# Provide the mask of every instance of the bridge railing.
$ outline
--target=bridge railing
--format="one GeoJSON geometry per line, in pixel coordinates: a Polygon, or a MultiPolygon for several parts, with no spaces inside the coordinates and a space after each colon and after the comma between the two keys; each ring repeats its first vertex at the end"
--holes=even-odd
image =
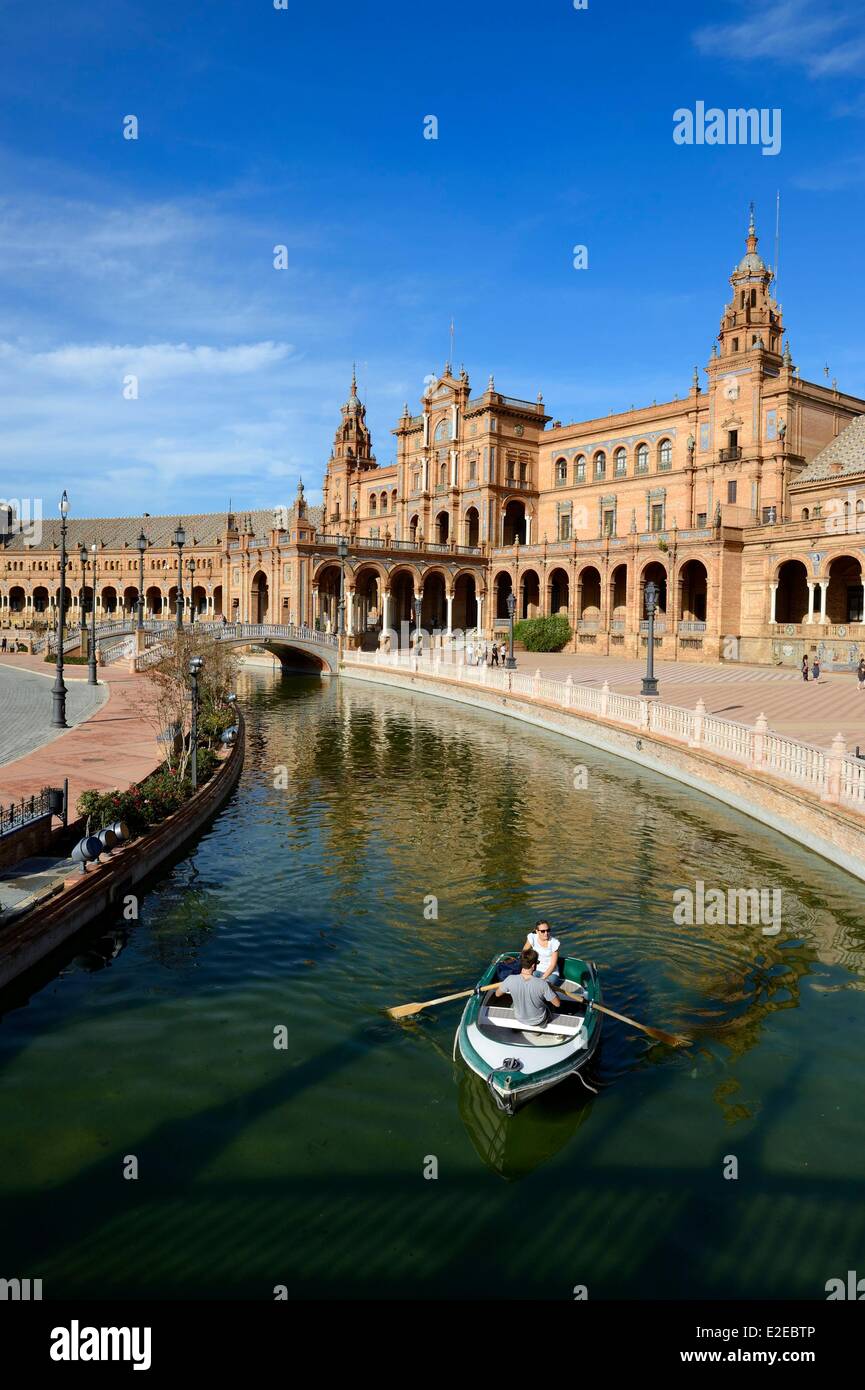
{"type": "Polygon", "coordinates": [[[602,688],[577,684],[570,676],[563,680],[524,671],[466,664],[464,650],[455,647],[417,653],[413,650],[368,652],[346,651],[344,665],[370,665],[384,670],[409,671],[522,696],[662,736],[687,747],[717,755],[752,772],[763,773],[808,792],[817,802],[840,805],[865,814],[865,760],[848,754],[844,737],[839,733],[828,748],[816,746],[771,731],[763,714],[753,726],[707,714],[702,699],[694,709],[664,704],[656,699],[613,692],[606,681],[602,688]]]}
{"type": "MultiPolygon", "coordinates": [[[[253,642],[286,641],[325,648],[330,652],[335,652],[338,646],[338,635],[325,633],[306,625],[292,624],[261,624],[208,621],[194,624],[196,629],[205,629],[209,637],[216,641],[234,642],[243,641],[253,642]]],[[[153,646],[134,657],[135,671],[144,671],[156,664],[164,654],[166,646],[172,639],[175,628],[171,623],[168,631],[153,646]]]]}

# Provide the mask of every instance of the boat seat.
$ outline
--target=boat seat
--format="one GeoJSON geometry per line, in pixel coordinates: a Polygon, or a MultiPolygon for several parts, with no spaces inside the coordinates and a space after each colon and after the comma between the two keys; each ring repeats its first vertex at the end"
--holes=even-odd
{"type": "Polygon", "coordinates": [[[527,1024],[516,1018],[512,1008],[506,1008],[490,1006],[487,1010],[487,1016],[490,1023],[499,1026],[525,1032],[557,1034],[572,1036],[579,1032],[583,1024],[583,1017],[579,1015],[565,1014],[546,1023],[537,1025],[527,1024]]]}

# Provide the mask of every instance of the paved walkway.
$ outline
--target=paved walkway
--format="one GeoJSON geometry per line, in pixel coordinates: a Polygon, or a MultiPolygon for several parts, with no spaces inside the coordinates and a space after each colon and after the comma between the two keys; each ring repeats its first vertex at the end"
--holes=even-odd
{"type": "MultiPolygon", "coordinates": [[[[51,726],[52,705],[53,670],[43,663],[42,671],[35,671],[30,664],[24,667],[22,657],[13,661],[0,658],[0,764],[8,763],[62,736],[64,732],[51,726]]],[[[67,679],[67,720],[71,727],[90,717],[107,699],[107,686],[91,687],[82,679],[67,679]]]]}
{"type": "MultiPolygon", "coordinates": [[[[100,790],[123,789],[147,776],[163,759],[154,728],[146,716],[147,683],[140,675],[131,675],[119,665],[100,669],[100,707],[66,733],[47,729],[50,742],[12,761],[0,750],[0,801],[7,803],[32,794],[47,785],[58,786],[68,776],[71,813],[82,790],[93,787],[100,790]]],[[[46,665],[37,658],[0,658],[0,744],[2,748],[6,692],[25,688],[34,706],[41,709],[46,695],[49,709],[53,673],[35,675],[40,666],[44,672],[46,665]]],[[[67,670],[68,704],[87,692],[85,668],[67,670]]]]}
{"type": "MultiPolygon", "coordinates": [[[[822,673],[819,682],[805,684],[798,670],[763,667],[681,662],[656,662],[660,698],[664,703],[693,708],[702,697],[710,714],[750,724],[763,712],[773,730],[815,745],[828,745],[839,731],[847,737],[851,752],[858,743],[865,748],[865,693],[859,692],[855,675],[848,672],[822,673]]],[[[577,683],[601,686],[606,679],[613,691],[626,694],[639,694],[645,663],[623,658],[594,657],[571,653],[545,653],[517,652],[518,669],[532,673],[537,669],[555,678],[566,679],[569,672],[577,683]]]]}

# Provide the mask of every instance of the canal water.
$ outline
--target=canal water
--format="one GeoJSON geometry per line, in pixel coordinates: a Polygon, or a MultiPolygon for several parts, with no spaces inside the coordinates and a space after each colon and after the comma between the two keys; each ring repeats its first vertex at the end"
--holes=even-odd
{"type": "Polygon", "coordinates": [[[592,1298],[824,1298],[826,1280],[865,1268],[862,1075],[865,1044],[865,943],[861,886],[808,852],[689,790],[554,735],[426,697],[359,684],[275,677],[247,669],[241,683],[249,730],[246,766],[237,795],[199,841],[143,898],[138,922],[107,921],[54,976],[4,999],[0,1033],[0,1275],[43,1279],[45,1298],[269,1298],[283,1285],[290,1296],[572,1299],[578,1285],[592,1298]],[[539,914],[549,915],[566,949],[597,961],[612,1008],[694,1039],[689,1051],[672,1052],[609,1020],[590,1095],[575,1079],[508,1120],[496,1112],[483,1084],[451,1061],[460,1004],[449,1004],[399,1026],[383,1015],[386,1006],[469,988],[495,952],[518,946],[539,914]],[[708,887],[782,889],[782,927],[676,925],[672,895],[700,879],[708,887]]]}

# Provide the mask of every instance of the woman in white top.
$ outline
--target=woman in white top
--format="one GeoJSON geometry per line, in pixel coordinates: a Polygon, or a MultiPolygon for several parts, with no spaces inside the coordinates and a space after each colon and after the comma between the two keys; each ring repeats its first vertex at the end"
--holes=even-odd
{"type": "Polygon", "coordinates": [[[542,919],[537,922],[535,931],[528,934],[524,949],[531,947],[538,953],[539,961],[535,975],[548,981],[551,985],[559,982],[558,957],[560,942],[552,934],[549,923],[542,919]]]}

